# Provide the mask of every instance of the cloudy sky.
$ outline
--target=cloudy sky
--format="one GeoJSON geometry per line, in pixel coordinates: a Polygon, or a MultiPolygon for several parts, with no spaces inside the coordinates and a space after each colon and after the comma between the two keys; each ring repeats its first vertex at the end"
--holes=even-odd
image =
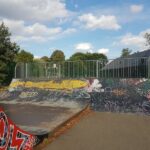
{"type": "Polygon", "coordinates": [[[4,21],[3,22],[9,27],[12,34],[12,40],[16,42],[24,49],[33,53],[35,57],[40,57],[45,55],[50,56],[54,49],[59,49],[63,50],[67,58],[75,52],[97,52],[106,54],[110,58],[114,58],[120,55],[122,49],[127,47],[135,51],[139,51],[145,49],[145,40],[143,37],[146,32],[150,32],[150,0],[81,0],[0,0],[0,22],[4,21]]]}

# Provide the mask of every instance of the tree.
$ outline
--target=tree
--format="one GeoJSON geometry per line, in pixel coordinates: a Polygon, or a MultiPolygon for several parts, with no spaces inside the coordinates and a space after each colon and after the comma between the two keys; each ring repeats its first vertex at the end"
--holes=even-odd
{"type": "Polygon", "coordinates": [[[59,50],[55,50],[52,54],[50,58],[51,61],[58,62],[65,61],[65,56],[63,52],[64,51],[59,50]]]}
{"type": "Polygon", "coordinates": [[[73,61],[82,60],[101,60],[99,59],[103,60],[107,60],[107,56],[103,54],[97,53],[84,53],[78,52],[74,54],[68,59],[73,61]]]}
{"type": "Polygon", "coordinates": [[[9,84],[9,83],[13,77],[14,73],[15,63],[15,57],[17,53],[20,49],[18,45],[14,42],[11,42],[10,38],[11,34],[9,31],[8,27],[5,26],[4,23],[1,23],[0,26],[0,84],[9,84]]]}
{"type": "Polygon", "coordinates": [[[46,56],[44,56],[40,59],[43,60],[45,62],[49,62],[51,60],[46,56]]]}
{"type": "MultiPolygon", "coordinates": [[[[107,56],[103,55],[105,54],[93,53],[84,53],[78,52],[74,54],[70,57],[69,61],[70,60],[75,62],[70,62],[70,66],[69,64],[65,64],[66,66],[66,72],[65,70],[66,74],[69,66],[70,71],[69,75],[73,77],[86,76],[91,76],[96,77],[98,62],[93,60],[100,60],[105,63],[107,62],[107,56]],[[87,60],[92,60],[90,61],[87,60]]],[[[99,65],[99,70],[100,68],[101,67],[103,67],[99,65]]]]}
{"type": "Polygon", "coordinates": [[[107,56],[103,54],[99,53],[88,53],[86,54],[87,60],[107,60],[107,56]]]}
{"type": "Polygon", "coordinates": [[[150,47],[150,33],[146,33],[144,37],[145,37],[146,41],[146,46],[150,47]]]}
{"type": "Polygon", "coordinates": [[[86,60],[87,58],[86,54],[79,52],[75,53],[68,59],[72,61],[82,60],[86,60]]]}
{"type": "Polygon", "coordinates": [[[126,57],[130,55],[132,51],[133,50],[128,49],[130,48],[125,48],[123,49],[122,50],[121,57],[126,57]]]}
{"type": "Polygon", "coordinates": [[[33,62],[33,58],[34,58],[33,54],[29,53],[31,52],[27,52],[23,50],[19,52],[16,57],[16,62],[23,62],[24,63],[33,62]]]}

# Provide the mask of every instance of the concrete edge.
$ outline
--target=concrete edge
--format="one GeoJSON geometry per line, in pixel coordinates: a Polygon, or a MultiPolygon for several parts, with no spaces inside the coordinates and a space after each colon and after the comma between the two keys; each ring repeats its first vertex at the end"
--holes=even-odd
{"type": "MultiPolygon", "coordinates": [[[[56,132],[64,126],[68,124],[72,119],[77,117],[81,114],[86,110],[89,108],[90,108],[90,104],[87,105],[87,106],[80,111],[70,117],[63,122],[52,130],[52,131],[47,134],[42,136],[40,141],[41,142],[34,146],[34,148],[36,150],[40,150],[41,146],[43,143],[44,139],[48,139],[53,137],[53,134],[54,136],[56,132]]],[[[46,146],[47,144],[51,144],[49,143],[45,144],[45,142],[43,147],[42,145],[42,148],[46,146]]]]}

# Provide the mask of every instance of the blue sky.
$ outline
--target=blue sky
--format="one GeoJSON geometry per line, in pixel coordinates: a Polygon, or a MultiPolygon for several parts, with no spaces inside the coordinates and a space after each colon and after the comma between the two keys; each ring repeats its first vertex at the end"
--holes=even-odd
{"type": "Polygon", "coordinates": [[[121,50],[128,47],[134,51],[132,52],[144,50],[148,48],[145,45],[145,40],[143,36],[146,32],[150,32],[150,9],[149,11],[150,4],[149,0],[89,0],[6,0],[0,0],[0,21],[5,23],[9,28],[12,33],[12,40],[18,43],[21,47],[21,48],[33,53],[35,57],[50,56],[52,52],[56,49],[60,49],[64,51],[66,58],[69,58],[73,53],[78,52],[97,52],[106,54],[110,59],[120,56],[121,50]]]}

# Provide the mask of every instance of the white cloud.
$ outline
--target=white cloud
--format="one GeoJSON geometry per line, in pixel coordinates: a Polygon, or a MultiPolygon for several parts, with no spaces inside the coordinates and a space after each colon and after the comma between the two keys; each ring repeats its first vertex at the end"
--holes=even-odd
{"type": "Polygon", "coordinates": [[[122,45],[127,46],[131,46],[136,47],[142,49],[140,50],[147,48],[145,45],[146,41],[146,39],[144,37],[145,33],[150,33],[150,29],[148,29],[146,30],[141,32],[137,35],[132,35],[134,34],[129,33],[121,37],[120,42],[122,45]]]}
{"type": "Polygon", "coordinates": [[[80,43],[76,45],[75,48],[76,53],[77,52],[82,52],[84,53],[88,52],[92,53],[93,52],[92,48],[93,50],[93,47],[91,43],[80,43]]]}
{"type": "Polygon", "coordinates": [[[60,27],[51,28],[46,26],[46,25],[39,23],[35,23],[31,25],[26,25],[24,21],[20,21],[4,19],[0,22],[2,22],[3,21],[9,28],[12,34],[13,40],[16,41],[30,41],[43,42],[49,40],[54,39],[58,36],[60,36],[72,33],[76,31],[74,28],[69,28],[65,30],[64,30],[60,27]]]}
{"type": "Polygon", "coordinates": [[[143,9],[143,5],[131,5],[130,7],[130,11],[133,13],[138,13],[142,11],[143,9]]]}
{"type": "Polygon", "coordinates": [[[106,55],[107,53],[108,55],[109,49],[105,48],[102,48],[98,50],[98,53],[101,53],[106,55]]]}
{"type": "Polygon", "coordinates": [[[40,21],[49,21],[56,18],[64,18],[69,16],[70,12],[66,9],[66,4],[65,6],[64,0],[0,0],[0,17],[11,19],[23,20],[40,21]]]}
{"type": "Polygon", "coordinates": [[[40,59],[42,57],[35,55],[34,54],[34,59],[40,59]]]}
{"type": "Polygon", "coordinates": [[[98,29],[102,29],[113,30],[117,30],[121,28],[121,27],[118,23],[116,17],[112,15],[108,15],[96,16],[92,15],[94,14],[89,13],[88,14],[84,14],[80,16],[79,17],[79,21],[84,24],[84,26],[88,29],[93,29],[91,30],[98,29]]]}

